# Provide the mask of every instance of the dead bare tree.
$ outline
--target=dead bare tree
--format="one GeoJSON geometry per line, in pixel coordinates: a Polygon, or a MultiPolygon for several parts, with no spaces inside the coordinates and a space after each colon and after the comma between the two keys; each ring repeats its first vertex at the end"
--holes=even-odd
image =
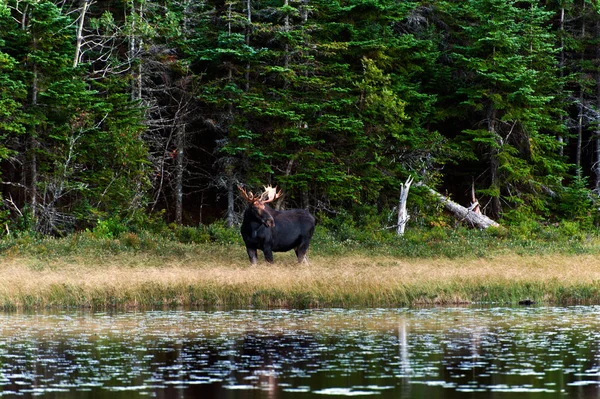
{"type": "Polygon", "coordinates": [[[476,210],[478,203],[476,202],[469,208],[463,206],[451,200],[447,197],[427,186],[419,182],[414,186],[423,187],[435,198],[443,205],[445,209],[454,215],[459,221],[464,222],[473,227],[484,229],[491,227],[497,227],[501,226],[497,222],[476,210]]]}
{"type": "Polygon", "coordinates": [[[397,234],[398,235],[404,235],[406,225],[411,216],[407,212],[406,207],[409,190],[413,180],[412,176],[409,176],[406,181],[406,182],[401,184],[399,204],[398,207],[397,234]]]}

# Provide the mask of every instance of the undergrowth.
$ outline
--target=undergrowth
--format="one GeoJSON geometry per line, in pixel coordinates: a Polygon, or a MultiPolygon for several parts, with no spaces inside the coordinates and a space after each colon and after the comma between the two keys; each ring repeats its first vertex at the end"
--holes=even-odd
{"type": "MultiPolygon", "coordinates": [[[[407,258],[438,258],[487,257],[509,253],[524,255],[575,254],[600,254],[600,236],[597,231],[583,231],[576,223],[564,222],[553,226],[544,226],[537,224],[526,224],[504,228],[490,228],[483,231],[461,227],[453,229],[440,227],[408,229],[403,236],[397,236],[395,232],[383,230],[368,230],[352,225],[337,226],[332,224],[318,225],[311,243],[310,253],[322,256],[336,256],[352,254],[389,256],[407,258]]],[[[193,227],[170,225],[158,230],[128,230],[121,228],[111,230],[107,224],[99,224],[95,229],[74,233],[65,237],[58,238],[26,233],[13,234],[0,239],[0,256],[20,255],[41,258],[66,257],[72,256],[97,258],[130,253],[140,253],[159,258],[180,258],[210,254],[214,257],[245,257],[244,243],[237,227],[229,228],[223,223],[216,223],[208,226],[193,227]]]]}
{"type": "Polygon", "coordinates": [[[600,251],[600,238],[595,231],[584,232],[575,224],[566,223],[550,226],[527,224],[483,231],[460,228],[453,229],[441,227],[410,229],[400,237],[389,231],[373,229],[369,231],[352,225],[339,226],[323,224],[317,226],[309,254],[312,264],[297,266],[293,254],[276,254],[274,266],[262,261],[250,268],[239,230],[220,223],[210,226],[192,227],[166,226],[157,230],[111,229],[109,224],[60,238],[20,233],[0,238],[0,254],[4,284],[0,284],[0,308],[28,308],[78,306],[96,308],[119,307],[192,306],[266,307],[371,306],[405,306],[421,304],[492,303],[517,303],[523,300],[559,303],[600,303],[600,276],[595,261],[600,251]]]}

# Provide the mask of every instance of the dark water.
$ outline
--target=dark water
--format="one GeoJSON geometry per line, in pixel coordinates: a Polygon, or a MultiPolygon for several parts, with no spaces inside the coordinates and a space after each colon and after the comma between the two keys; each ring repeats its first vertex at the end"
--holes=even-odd
{"type": "Polygon", "coordinates": [[[584,398],[600,396],[600,307],[576,307],[510,308],[462,308],[327,310],[168,311],[129,313],[0,314],[0,396],[15,397],[80,398],[120,398],[143,397],[176,398],[316,398],[331,396],[372,396],[386,398],[428,397],[433,398],[538,398],[567,397],[584,398]]]}

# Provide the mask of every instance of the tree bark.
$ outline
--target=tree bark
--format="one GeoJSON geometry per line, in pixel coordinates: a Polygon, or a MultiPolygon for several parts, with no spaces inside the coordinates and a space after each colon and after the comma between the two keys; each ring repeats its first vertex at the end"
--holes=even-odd
{"type": "MultiPolygon", "coordinates": [[[[283,198],[279,199],[274,206],[276,210],[280,210],[285,209],[285,204],[286,194],[287,188],[285,184],[282,184],[280,188],[281,188],[282,192],[284,192],[283,198]]],[[[292,157],[288,162],[286,169],[284,173],[284,177],[287,179],[291,174],[293,166],[295,161],[295,157],[292,157]]]]}
{"type": "MultiPolygon", "coordinates": [[[[582,83],[579,86],[580,91],[578,108],[579,107],[578,121],[578,125],[577,132],[578,130],[577,141],[575,158],[576,170],[576,177],[582,177],[581,162],[582,149],[583,133],[583,124],[584,102],[584,93],[585,89],[582,83]]],[[[581,39],[584,40],[586,32],[585,18],[582,18],[581,35],[581,39]]],[[[582,16],[585,11],[585,6],[586,2],[582,2],[582,16]]],[[[581,62],[583,65],[584,58],[584,54],[582,51],[581,56],[581,62]]]]}
{"type": "Polygon", "coordinates": [[[399,203],[398,209],[397,230],[397,235],[403,235],[405,231],[405,227],[410,217],[407,212],[406,207],[407,199],[411,184],[412,184],[413,180],[412,176],[409,176],[405,183],[401,184],[399,203]]]}
{"type": "Polygon", "coordinates": [[[450,200],[450,199],[427,186],[421,183],[417,183],[417,186],[425,187],[444,207],[448,211],[452,213],[456,218],[467,223],[473,227],[484,229],[491,227],[497,227],[501,226],[497,222],[486,216],[480,213],[476,213],[472,209],[464,207],[455,202],[450,200]]]}
{"type": "MultiPolygon", "coordinates": [[[[595,177],[594,188],[597,193],[600,192],[600,126],[596,125],[595,130],[595,135],[594,139],[595,149],[593,169],[595,177]]],[[[600,72],[596,71],[596,108],[600,107],[600,72]]],[[[596,20],[596,35],[600,34],[600,20],[596,20]]],[[[596,59],[600,59],[600,47],[596,46],[596,59]]]]}
{"type": "Polygon", "coordinates": [[[75,51],[74,59],[73,64],[73,68],[76,68],[78,65],[81,52],[81,48],[83,39],[83,30],[85,18],[86,13],[89,6],[89,0],[82,0],[81,13],[79,18],[79,22],[77,30],[77,35],[75,51]]]}
{"type": "Polygon", "coordinates": [[[579,107],[577,135],[577,139],[575,159],[576,171],[576,175],[581,178],[581,156],[582,152],[583,122],[583,115],[584,109],[583,105],[584,97],[583,92],[584,88],[580,84],[580,95],[578,107],[579,107]]]}
{"type": "MultiPolygon", "coordinates": [[[[499,147],[491,149],[490,160],[490,187],[496,188],[500,189],[501,182],[498,182],[498,173],[500,165],[499,162],[499,155],[504,143],[502,138],[497,131],[496,127],[497,117],[497,109],[491,104],[488,109],[487,116],[488,132],[496,141],[499,147]]],[[[491,211],[493,215],[499,215],[501,212],[501,207],[499,194],[491,197],[491,211]]]]}
{"type": "Polygon", "coordinates": [[[229,177],[227,184],[227,196],[228,200],[227,215],[227,223],[228,227],[233,227],[235,222],[234,196],[234,189],[233,178],[229,177]]]}
{"type": "MultiPolygon", "coordinates": [[[[566,8],[561,6],[559,36],[560,34],[560,62],[559,66],[561,82],[563,80],[564,76],[565,57],[564,38],[565,9],[566,8]]],[[[562,134],[559,134],[557,139],[560,145],[559,150],[559,155],[562,157],[564,154],[564,145],[565,139],[562,134]]],[[[564,117],[561,113],[560,117],[561,125],[565,124],[564,123],[564,117]]]]}
{"type": "MultiPolygon", "coordinates": [[[[251,0],[246,0],[247,22],[247,26],[245,36],[245,41],[247,46],[250,47],[250,38],[252,31],[252,17],[251,0]]],[[[246,63],[245,80],[245,91],[248,92],[250,88],[250,62],[246,63]]]]}
{"type": "MultiPolygon", "coordinates": [[[[289,0],[284,0],[284,5],[286,10],[286,14],[284,20],[284,32],[287,33],[290,31],[290,21],[288,12],[287,8],[289,5],[289,0]]],[[[289,45],[286,41],[285,45],[284,54],[284,65],[285,69],[289,69],[290,54],[290,50],[289,45]]],[[[286,80],[286,86],[287,84],[287,78],[286,80]]]]}
{"type": "Polygon", "coordinates": [[[30,180],[29,184],[30,188],[30,198],[31,214],[33,219],[36,220],[37,218],[37,202],[38,192],[37,188],[38,184],[38,172],[37,174],[38,167],[37,156],[37,152],[39,148],[39,144],[33,133],[29,139],[30,163],[30,180]]]}
{"type": "Polygon", "coordinates": [[[185,130],[185,126],[183,123],[181,127],[176,127],[177,130],[176,135],[176,151],[175,155],[176,175],[176,200],[175,219],[176,223],[180,225],[182,224],[183,203],[183,184],[184,162],[184,150],[185,130]]]}
{"type": "MultiPolygon", "coordinates": [[[[37,222],[37,201],[38,193],[37,189],[38,183],[38,167],[37,154],[39,147],[39,143],[37,139],[37,133],[36,131],[37,127],[34,127],[29,138],[30,162],[30,199],[31,211],[33,220],[37,222]]],[[[39,88],[39,73],[37,64],[34,60],[33,68],[32,97],[31,104],[34,108],[37,107],[37,103],[39,88]]],[[[33,37],[33,50],[37,51],[37,38],[33,37]]]]}
{"type": "Polygon", "coordinates": [[[140,51],[142,47],[142,36],[137,37],[138,32],[140,31],[141,27],[136,24],[136,18],[141,25],[143,18],[143,2],[140,3],[138,11],[136,8],[136,0],[131,0],[131,28],[129,48],[129,62],[133,64],[138,57],[139,59],[138,64],[132,70],[131,95],[132,101],[137,101],[142,99],[142,60],[140,56],[140,51]]]}

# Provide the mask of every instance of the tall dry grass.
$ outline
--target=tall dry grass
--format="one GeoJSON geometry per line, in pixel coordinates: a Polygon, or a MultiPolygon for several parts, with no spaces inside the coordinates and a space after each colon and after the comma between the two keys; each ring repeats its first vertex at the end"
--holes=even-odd
{"type": "Polygon", "coordinates": [[[280,255],[275,265],[263,264],[251,267],[242,256],[226,262],[224,256],[184,257],[176,259],[158,259],[142,253],[134,254],[129,253],[95,258],[55,258],[44,260],[14,256],[0,259],[0,308],[16,308],[64,307],[117,308],[172,306],[278,307],[353,306],[405,306],[418,304],[499,303],[514,303],[527,299],[539,302],[558,303],[600,302],[600,260],[591,255],[518,256],[513,254],[482,258],[457,258],[402,259],[390,256],[312,256],[310,264],[297,265],[291,256],[280,255]]]}

